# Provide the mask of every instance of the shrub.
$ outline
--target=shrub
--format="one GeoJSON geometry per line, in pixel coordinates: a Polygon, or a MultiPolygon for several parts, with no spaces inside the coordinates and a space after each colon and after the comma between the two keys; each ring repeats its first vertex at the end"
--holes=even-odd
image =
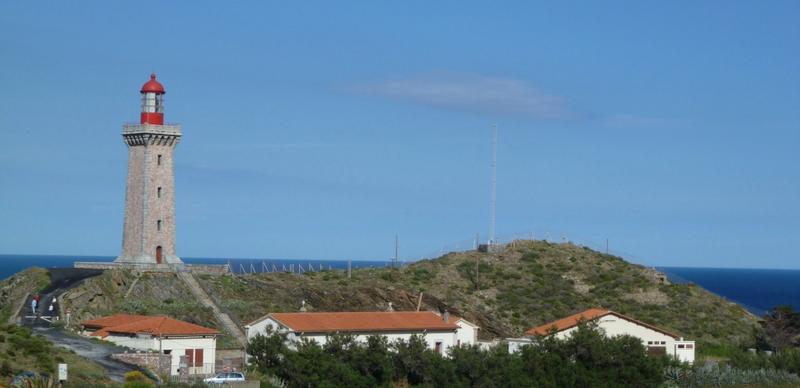
{"type": "Polygon", "coordinates": [[[10,376],[13,374],[13,370],[7,360],[4,360],[0,366],[0,376],[10,376]]]}

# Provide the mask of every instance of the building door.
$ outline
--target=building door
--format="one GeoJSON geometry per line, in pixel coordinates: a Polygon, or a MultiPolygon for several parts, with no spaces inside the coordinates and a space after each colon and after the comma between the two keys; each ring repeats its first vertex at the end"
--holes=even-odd
{"type": "Polygon", "coordinates": [[[162,262],[162,248],[161,246],[157,246],[156,251],[156,260],[157,264],[161,264],[162,262]]]}

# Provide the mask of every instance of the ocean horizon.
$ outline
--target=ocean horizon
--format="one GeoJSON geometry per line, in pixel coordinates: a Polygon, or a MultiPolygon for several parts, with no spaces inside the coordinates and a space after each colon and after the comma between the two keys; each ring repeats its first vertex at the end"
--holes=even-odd
{"type": "MultiPolygon", "coordinates": [[[[718,268],[698,267],[679,267],[657,266],[656,269],[665,273],[671,282],[682,284],[695,284],[730,301],[740,304],[754,314],[761,316],[777,305],[789,305],[796,309],[800,308],[800,270],[784,269],[718,268]]],[[[184,257],[183,261],[188,264],[229,264],[234,273],[253,273],[281,271],[296,272],[326,270],[345,270],[348,266],[348,260],[279,259],[232,258],[230,259],[184,257]]],[[[41,255],[29,254],[0,254],[0,279],[5,279],[20,271],[31,267],[54,268],[72,267],[74,261],[112,262],[116,256],[41,255]]],[[[353,260],[349,262],[353,269],[386,267],[392,265],[391,260],[353,260]]],[[[401,265],[409,262],[400,262],[401,265]]]]}

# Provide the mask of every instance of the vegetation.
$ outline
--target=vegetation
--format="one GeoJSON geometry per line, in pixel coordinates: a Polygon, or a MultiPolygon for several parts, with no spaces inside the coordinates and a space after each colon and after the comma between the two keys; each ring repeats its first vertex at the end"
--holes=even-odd
{"type": "Polygon", "coordinates": [[[769,369],[742,369],[724,365],[710,363],[701,366],[689,367],[666,367],[664,373],[667,387],[673,386],[690,388],[699,387],[795,387],[800,383],[800,378],[795,374],[781,370],[769,369]]]}
{"type": "MultiPolygon", "coordinates": [[[[67,363],[69,367],[69,386],[82,386],[106,385],[111,383],[106,374],[105,370],[99,365],[77,355],[71,351],[55,346],[41,336],[35,335],[28,329],[17,325],[0,325],[0,386],[8,382],[18,373],[25,371],[32,371],[39,375],[52,376],[57,372],[57,363],[67,363]]],[[[36,380],[36,384],[50,384],[49,379],[44,378],[36,380]]]]}
{"type": "Polygon", "coordinates": [[[25,297],[29,294],[33,294],[46,288],[50,283],[47,270],[40,268],[32,268],[16,274],[4,280],[0,281],[0,323],[5,323],[17,310],[23,304],[25,297]]]}
{"type": "Polygon", "coordinates": [[[274,273],[239,276],[201,276],[198,281],[238,323],[245,324],[269,312],[297,310],[304,299],[309,311],[384,310],[390,301],[396,310],[414,310],[420,292],[423,292],[422,309],[447,309],[481,326],[480,334],[485,338],[518,336],[527,329],[591,307],[605,307],[698,341],[698,351],[714,350],[724,346],[742,347],[753,346],[753,330],[758,326],[757,318],[741,307],[693,285],[670,284],[655,270],[626,262],[620,258],[570,244],[557,244],[541,241],[518,241],[496,253],[465,252],[448,254],[434,260],[423,260],[398,269],[388,268],[354,270],[350,280],[343,271],[326,271],[301,274],[274,273]]]}
{"type": "Polygon", "coordinates": [[[643,346],[638,339],[626,336],[607,338],[590,325],[582,325],[570,339],[560,340],[554,338],[542,339],[538,345],[523,347],[520,353],[510,355],[503,346],[486,351],[474,345],[455,347],[446,358],[428,348],[422,336],[413,336],[409,341],[399,340],[391,344],[384,336],[370,336],[364,343],[356,342],[353,336],[337,334],[330,337],[324,347],[308,341],[300,342],[294,350],[287,347],[284,334],[272,333],[254,338],[248,347],[248,353],[252,356],[253,368],[266,375],[274,375],[292,387],[331,387],[340,386],[357,387],[390,386],[477,387],[535,386],[550,387],[575,386],[610,387],[657,387],[664,381],[662,370],[665,365],[678,365],[668,359],[647,357],[643,346]]]}

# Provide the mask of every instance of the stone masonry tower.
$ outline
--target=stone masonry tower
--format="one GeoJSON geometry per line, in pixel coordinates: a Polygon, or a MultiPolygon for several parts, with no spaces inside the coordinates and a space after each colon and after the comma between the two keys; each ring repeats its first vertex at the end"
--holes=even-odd
{"type": "Polygon", "coordinates": [[[175,252],[175,202],[173,152],[181,137],[181,125],[164,123],[163,102],[165,91],[163,85],[156,80],[156,75],[152,74],[149,81],[141,87],[141,107],[140,124],[127,124],[123,126],[122,136],[128,147],[128,165],[122,250],[121,255],[114,261],[123,264],[177,264],[182,262],[175,252]]]}

